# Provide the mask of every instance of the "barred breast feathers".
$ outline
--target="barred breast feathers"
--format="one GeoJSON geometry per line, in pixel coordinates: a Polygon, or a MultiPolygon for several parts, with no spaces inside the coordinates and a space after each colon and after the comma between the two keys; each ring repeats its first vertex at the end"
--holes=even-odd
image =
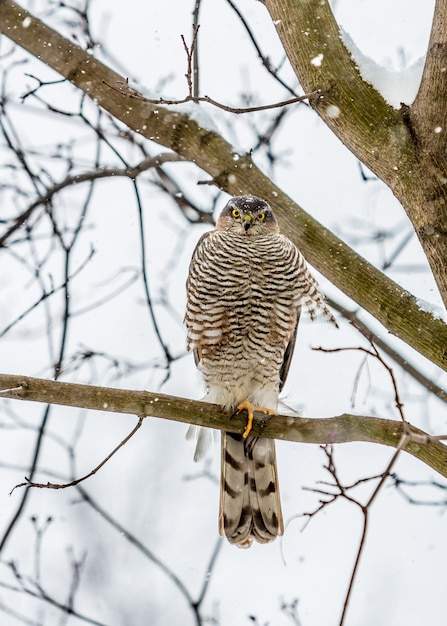
{"type": "MultiPolygon", "coordinates": [[[[201,238],[197,246],[192,261],[188,281],[189,299],[186,319],[187,325],[191,314],[204,316],[204,307],[208,314],[212,312],[215,322],[224,314],[226,306],[236,302],[247,293],[248,286],[263,301],[273,295],[277,298],[278,316],[283,311],[286,315],[290,305],[290,295],[292,291],[295,302],[293,306],[306,308],[313,320],[320,313],[323,317],[336,323],[324,301],[324,297],[316,281],[308,270],[304,257],[292,242],[281,233],[269,233],[264,236],[248,237],[220,231],[212,231],[201,238]],[[247,274],[248,281],[244,282],[240,278],[243,273],[247,274]],[[280,292],[287,294],[284,302],[280,292]],[[200,294],[196,289],[200,284],[200,294]],[[207,304],[213,308],[208,310],[207,304]]],[[[221,340],[217,330],[214,338],[216,344],[221,340]]],[[[194,339],[194,328],[190,328],[190,339],[194,339]]],[[[213,340],[211,328],[208,332],[208,339],[213,340]]]]}

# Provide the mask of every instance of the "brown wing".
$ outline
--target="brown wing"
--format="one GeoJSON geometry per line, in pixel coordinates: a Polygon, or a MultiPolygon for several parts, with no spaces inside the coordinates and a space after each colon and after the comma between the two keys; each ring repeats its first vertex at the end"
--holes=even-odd
{"type": "MultiPolygon", "coordinates": [[[[198,261],[198,257],[200,253],[200,249],[204,241],[211,235],[213,231],[210,231],[203,234],[198,241],[193,252],[189,268],[188,276],[186,281],[187,303],[187,308],[185,318],[184,320],[189,331],[190,329],[193,317],[193,313],[190,309],[190,302],[192,293],[194,290],[194,275],[196,264],[198,261]]],[[[201,361],[200,346],[193,347],[193,353],[196,367],[201,361]]],[[[189,340],[188,338],[188,349],[190,349],[189,340]]]]}
{"type": "Polygon", "coordinates": [[[283,388],[286,381],[295,346],[298,326],[299,321],[301,313],[301,307],[299,307],[297,311],[297,316],[295,328],[288,344],[285,351],[284,356],[283,362],[282,366],[280,370],[280,380],[279,389],[280,393],[283,388]]]}

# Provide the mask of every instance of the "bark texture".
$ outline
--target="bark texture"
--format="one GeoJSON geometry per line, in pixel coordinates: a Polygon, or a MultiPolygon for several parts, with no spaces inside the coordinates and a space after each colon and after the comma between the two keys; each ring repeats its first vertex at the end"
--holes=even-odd
{"type": "Polygon", "coordinates": [[[374,88],[363,80],[348,50],[343,43],[340,31],[327,0],[264,0],[291,64],[305,92],[321,89],[322,95],[312,101],[311,105],[344,144],[390,188],[401,203],[413,225],[430,265],[444,303],[447,307],[447,85],[447,0],[437,0],[422,82],[414,104],[410,106],[402,105],[399,111],[390,106],[374,88]]]}
{"type": "MultiPolygon", "coordinates": [[[[246,425],[246,415],[234,415],[216,405],[163,394],[61,382],[28,377],[0,374],[0,397],[26,401],[34,401],[117,413],[156,417],[204,426],[235,433],[241,433],[246,425]]],[[[319,444],[351,442],[355,441],[376,443],[393,447],[398,447],[404,430],[403,422],[372,417],[347,414],[329,418],[303,418],[277,415],[267,418],[261,412],[262,419],[253,421],[253,435],[297,442],[319,444]]],[[[414,439],[407,444],[405,451],[424,462],[447,478],[447,446],[414,427],[407,425],[414,439]]]]}
{"type": "MultiPolygon", "coordinates": [[[[124,78],[104,65],[10,0],[0,0],[0,31],[70,81],[111,114],[135,131],[188,159],[209,174],[212,182],[232,195],[251,194],[263,197],[273,205],[282,228],[301,250],[310,263],[345,293],[382,323],[387,329],[440,367],[447,370],[447,325],[419,306],[415,298],[358,255],[330,231],[317,222],[280,190],[256,166],[248,155],[240,155],[235,161],[233,147],[216,133],[200,126],[197,122],[186,115],[130,96],[124,78]]],[[[327,4],[318,0],[267,0],[266,4],[275,20],[280,19],[277,27],[293,64],[300,64],[301,55],[305,53],[306,67],[310,66],[310,77],[301,76],[304,89],[324,88],[325,94],[311,103],[328,124],[355,153],[388,184],[403,187],[402,171],[414,166],[415,160],[410,142],[411,134],[404,116],[387,105],[374,89],[362,80],[346,49],[339,39],[338,28],[327,4]],[[323,75],[324,59],[336,57],[332,71],[323,75]],[[321,66],[311,63],[320,53],[324,55],[321,66]],[[328,105],[337,106],[341,114],[334,117],[334,109],[328,105]],[[355,105],[350,114],[348,104],[353,101],[355,105]],[[303,44],[303,51],[298,54],[296,47],[303,44]]],[[[431,238],[436,245],[438,270],[447,267],[447,246],[441,246],[440,239],[431,238]]]]}

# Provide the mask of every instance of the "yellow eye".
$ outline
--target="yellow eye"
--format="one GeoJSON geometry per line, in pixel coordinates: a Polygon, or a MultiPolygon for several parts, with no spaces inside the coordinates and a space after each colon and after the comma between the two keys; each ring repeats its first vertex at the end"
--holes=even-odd
{"type": "Polygon", "coordinates": [[[232,210],[232,215],[234,218],[238,218],[240,215],[240,211],[236,208],[232,210]]]}
{"type": "Polygon", "coordinates": [[[261,214],[258,214],[257,218],[259,219],[257,220],[264,221],[265,217],[265,213],[260,213],[261,214]]]}

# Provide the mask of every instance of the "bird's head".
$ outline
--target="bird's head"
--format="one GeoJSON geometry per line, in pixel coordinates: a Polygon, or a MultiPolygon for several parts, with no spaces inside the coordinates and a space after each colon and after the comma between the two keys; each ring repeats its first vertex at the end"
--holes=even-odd
{"type": "Polygon", "coordinates": [[[273,232],[278,232],[279,229],[277,221],[271,208],[267,202],[255,196],[237,196],[230,199],[218,218],[217,229],[229,231],[242,235],[253,236],[263,235],[273,232]]]}

